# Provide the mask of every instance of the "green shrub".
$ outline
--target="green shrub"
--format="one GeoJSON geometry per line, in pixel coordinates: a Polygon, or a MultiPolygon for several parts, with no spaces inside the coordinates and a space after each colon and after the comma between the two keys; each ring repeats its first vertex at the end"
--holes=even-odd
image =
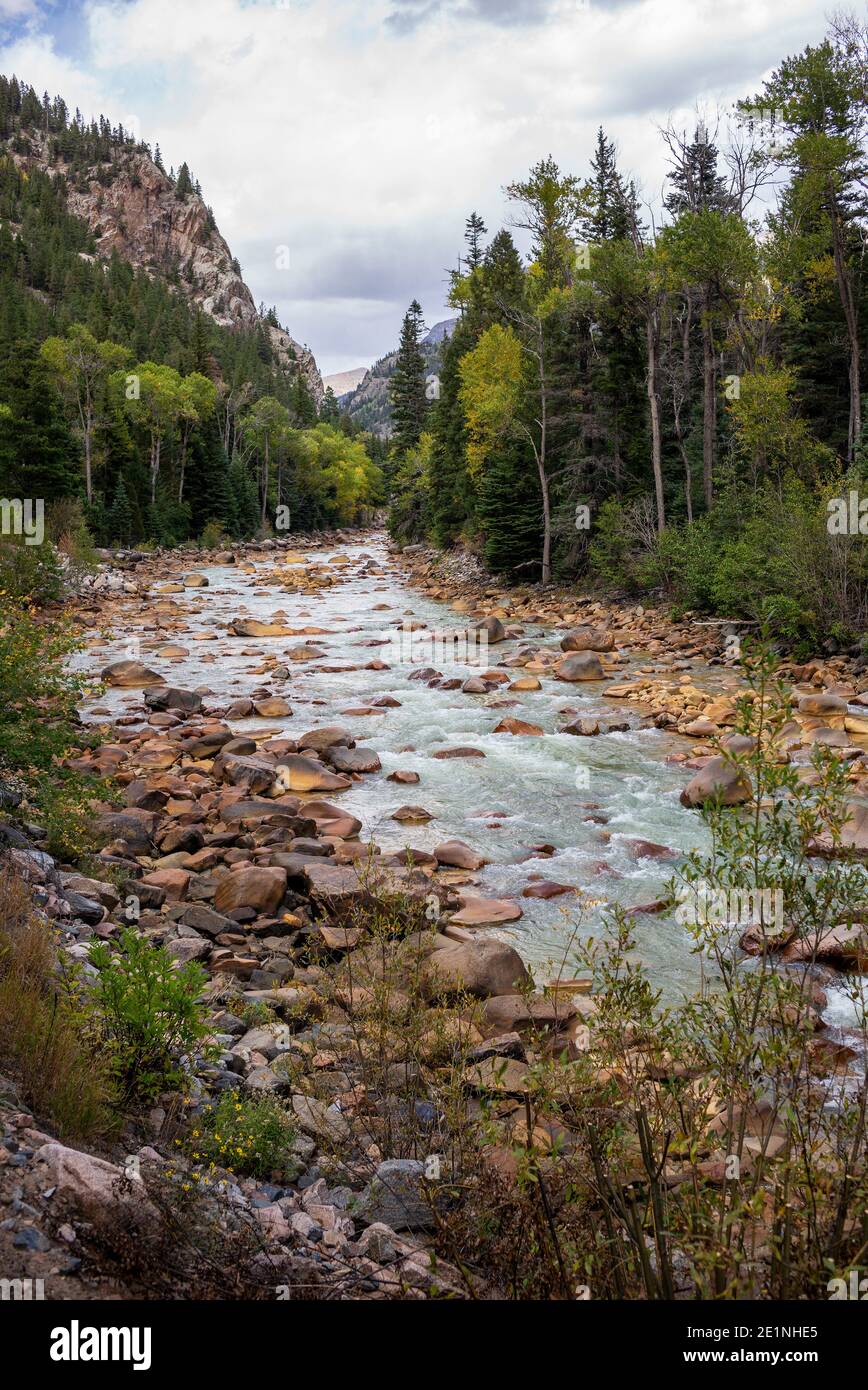
{"type": "Polygon", "coordinates": [[[48,602],[59,599],[62,593],[62,570],[53,546],[44,542],[38,545],[30,545],[22,538],[9,536],[0,538],[0,599],[10,600],[16,603],[30,603],[40,606],[48,602]]]}
{"type": "Polygon", "coordinates": [[[147,1099],[165,1090],[181,1088],[186,1077],[180,1056],[195,1049],[207,1033],[200,996],[208,976],[198,964],[191,962],[179,968],[165,947],[155,946],[130,927],[121,935],[118,952],[113,954],[106,942],[93,943],[90,949],[90,963],[99,971],[92,998],[98,1030],[108,1048],[122,1103],[147,1099]]]}
{"type": "Polygon", "coordinates": [[[197,1164],[222,1168],[237,1174],[261,1179],[291,1175],[297,1170],[297,1163],[289,1151],[297,1132],[292,1120],[283,1103],[275,1096],[241,1097],[231,1092],[224,1092],[214,1103],[205,1107],[200,1126],[194,1126],[188,1140],[189,1155],[197,1164]]]}

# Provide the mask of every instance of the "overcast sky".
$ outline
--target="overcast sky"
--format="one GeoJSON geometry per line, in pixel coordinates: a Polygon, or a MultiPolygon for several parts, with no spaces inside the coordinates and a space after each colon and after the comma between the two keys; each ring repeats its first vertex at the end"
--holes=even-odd
{"type": "Polygon", "coordinates": [[[0,70],[64,97],[87,116],[103,112],[161,147],[166,166],[189,162],[257,300],[274,303],[293,335],[311,346],[324,374],[367,364],[396,344],[402,311],[418,296],[430,325],[451,314],[445,301],[446,268],[457,263],[466,215],[477,208],[493,232],[508,219],[502,188],[549,152],[566,170],[585,175],[599,124],[619,146],[622,168],[638,178],[648,199],[657,201],[665,168],[657,128],[669,118],[687,125],[697,102],[726,109],[737,98],[753,94],[780,59],[821,38],[833,0],[448,0],[0,0],[0,70]]]}

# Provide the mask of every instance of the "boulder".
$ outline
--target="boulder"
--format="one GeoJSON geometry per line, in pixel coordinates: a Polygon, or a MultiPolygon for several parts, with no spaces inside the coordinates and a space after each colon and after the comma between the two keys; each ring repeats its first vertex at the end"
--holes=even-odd
{"type": "Polygon", "coordinates": [[[120,660],[109,665],[102,670],[101,679],[106,685],[125,688],[146,687],[164,683],[164,678],[158,673],[149,669],[141,662],[133,660],[120,660]]]}
{"type": "Polygon", "coordinates": [[[289,704],[283,697],[272,696],[254,702],[254,709],[256,716],[264,718],[280,718],[292,716],[293,712],[289,704]]]}
{"type": "Polygon", "coordinates": [[[352,1205],[351,1213],[354,1218],[368,1225],[379,1223],[389,1227],[391,1231],[431,1229],[436,1225],[432,1201],[425,1193],[425,1164],[421,1159],[404,1158],[386,1160],[378,1165],[374,1177],[352,1205]]]}
{"type": "Polygon", "coordinates": [[[285,893],[287,876],[286,869],[279,867],[252,866],[227,872],[219,882],[214,897],[214,906],[218,912],[227,913],[242,907],[250,907],[260,914],[273,913],[278,907],[285,893]]]}
{"type": "Polygon", "coordinates": [[[723,757],[714,757],[695,775],[681,793],[680,800],[684,806],[697,807],[718,798],[726,806],[742,804],[750,800],[752,793],[749,781],[741,768],[723,757]]]}
{"type": "Polygon", "coordinates": [[[436,847],[433,852],[438,863],[450,867],[468,870],[477,870],[483,867],[488,861],[480,854],[462,841],[456,839],[444,842],[436,847]]]}
{"type": "Polygon", "coordinates": [[[430,998],[464,992],[483,998],[495,995],[512,994],[529,983],[530,977],[522,959],[514,949],[505,943],[488,939],[480,941],[452,943],[436,950],[427,958],[422,967],[422,985],[430,998]]]}
{"type": "Polygon", "coordinates": [[[487,633],[487,643],[494,644],[502,642],[506,637],[506,631],[502,622],[497,617],[489,616],[474,624],[474,630],[487,633]]]}
{"type": "Polygon", "coordinates": [[[44,1188],[55,1188],[52,1203],[65,1208],[78,1218],[104,1230],[115,1227],[122,1210],[156,1225],[159,1215],[146,1195],[141,1181],[132,1180],[130,1187],[126,1184],[122,1168],[101,1158],[72,1149],[58,1142],[50,1142],[40,1147],[34,1157],[47,1167],[47,1179],[40,1184],[44,1188]]]}
{"type": "Polygon", "coordinates": [[[507,717],[501,720],[492,732],[497,733],[507,733],[513,735],[542,736],[544,732],[543,727],[511,717],[507,717]]]}
{"type": "Polygon", "coordinates": [[[560,644],[563,651],[572,653],[589,651],[594,652],[605,652],[614,649],[614,639],[610,632],[600,630],[587,626],[582,626],[567,633],[562,639],[560,644]]]}
{"type": "Polygon", "coordinates": [[[167,711],[186,715],[198,713],[202,708],[202,697],[195,692],[163,685],[159,685],[144,689],[144,702],[152,711],[167,711]]]}
{"type": "Polygon", "coordinates": [[[559,661],[554,671],[558,679],[570,682],[599,681],[605,678],[602,666],[598,657],[595,652],[588,650],[570,653],[559,661]]]}

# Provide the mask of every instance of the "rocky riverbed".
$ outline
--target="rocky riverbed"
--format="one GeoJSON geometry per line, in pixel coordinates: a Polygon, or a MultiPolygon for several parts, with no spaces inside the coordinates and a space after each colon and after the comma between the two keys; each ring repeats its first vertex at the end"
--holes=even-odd
{"type": "MultiPolygon", "coordinates": [[[[192,1103],[228,1088],[286,1096],[297,1123],[296,1181],[284,1185],[230,1182],[230,1206],[255,1228],[273,1262],[349,1297],[418,1296],[461,1291],[457,1272],[426,1260],[427,1218],[414,1195],[424,1160],[390,1156],[372,1120],[367,1148],[337,1183],[320,1163],[320,1148],[349,1137],[353,1114],[365,1110],[362,1059],[354,1057],[349,1017],[374,968],[357,910],[376,894],[396,894],[423,907],[427,928],[412,939],[414,991],[403,977],[395,992],[432,1010],[431,1064],[443,1042],[433,1028],[462,1030],[475,1069],[470,1090],[502,1093],[505,1119],[521,1109],[522,1080],[534,1059],[528,1026],[570,1054],[594,1009],[572,973],[569,946],[576,922],[593,932],[605,902],[617,899],[635,911],[641,954],[671,990],[690,983],[694,966],[678,922],[658,915],[663,884],[703,832],[695,808],[717,786],[741,799],[710,742],[733,726],[740,677],[737,628],[669,619],[656,610],[611,605],[555,591],[503,592],[476,571],[416,549],[397,555],[380,536],[333,536],[293,547],[271,543],[205,556],[197,552],[119,557],[102,571],[76,604],[87,642],[78,661],[95,683],[82,715],[101,738],[75,765],[113,778],[122,802],[94,806],[106,876],[66,871],[15,830],[3,831],[10,863],[30,882],[38,910],[59,926],[63,952],[85,964],[92,938],[114,939],[128,922],[178,960],[206,967],[217,1061],[197,1070],[192,1103]],[[479,1001],[473,1019],[448,1004],[459,991],[479,1001]],[[242,1015],[262,1005],[267,1022],[251,1028],[242,1015]]],[[[77,1154],[45,1134],[8,1091],[0,1172],[10,1216],[1,1226],[23,1269],[78,1280],[80,1230],[112,1219],[124,1160],[77,1154]]],[[[797,714],[782,736],[785,754],[799,764],[819,739],[845,760],[854,803],[846,838],[867,852],[868,678],[843,657],[783,668],[793,685],[797,714]]],[[[836,971],[866,964],[864,937],[837,931],[818,952],[815,1008],[830,1047],[839,1046],[848,1015],[836,992],[836,971]]],[[[132,1154],[142,1163],[164,1163],[169,1116],[157,1105],[132,1154]]],[[[406,1076],[391,1097],[406,1104],[406,1076]]]]}

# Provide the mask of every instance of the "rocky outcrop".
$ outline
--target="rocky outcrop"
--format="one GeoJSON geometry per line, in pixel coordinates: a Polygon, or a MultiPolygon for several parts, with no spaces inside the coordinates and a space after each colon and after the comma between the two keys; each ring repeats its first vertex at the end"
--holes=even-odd
{"type": "Polygon", "coordinates": [[[252,293],[243,278],[239,264],[217,227],[212,212],[195,190],[179,198],[174,181],[142,149],[115,149],[111,178],[106,178],[106,165],[97,166],[73,182],[69,168],[59,159],[52,158],[48,142],[31,133],[27,137],[29,151],[12,155],[23,168],[37,167],[68,179],[68,211],[85,222],[96,240],[98,258],[108,260],[113,253],[152,276],[171,279],[186,299],[223,327],[253,329],[263,325],[279,364],[285,370],[300,370],[318,407],[325,390],[312,352],[294,340],[287,330],[273,325],[260,315],[252,293]]]}

